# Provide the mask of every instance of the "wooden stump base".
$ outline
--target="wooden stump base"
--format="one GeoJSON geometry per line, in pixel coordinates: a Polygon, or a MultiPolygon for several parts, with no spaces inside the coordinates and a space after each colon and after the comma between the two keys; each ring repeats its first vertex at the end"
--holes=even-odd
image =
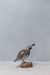
{"type": "Polygon", "coordinates": [[[21,62],[20,67],[25,68],[33,67],[33,63],[32,62],[28,62],[26,63],[22,63],[21,62]]]}

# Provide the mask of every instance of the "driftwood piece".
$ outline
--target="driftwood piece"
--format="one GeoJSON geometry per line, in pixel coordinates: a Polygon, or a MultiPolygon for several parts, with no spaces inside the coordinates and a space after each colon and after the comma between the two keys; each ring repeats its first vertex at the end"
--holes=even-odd
{"type": "Polygon", "coordinates": [[[25,68],[33,67],[33,63],[32,62],[28,62],[26,63],[22,63],[21,62],[20,67],[25,68]]]}

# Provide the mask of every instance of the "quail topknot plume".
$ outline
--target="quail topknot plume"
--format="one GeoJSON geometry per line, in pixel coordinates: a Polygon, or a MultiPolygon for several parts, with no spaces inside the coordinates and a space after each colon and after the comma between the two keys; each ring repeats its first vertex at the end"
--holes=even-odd
{"type": "Polygon", "coordinates": [[[29,45],[25,48],[27,49],[22,49],[18,54],[15,60],[13,61],[15,62],[19,60],[22,60],[24,64],[26,62],[24,61],[30,54],[30,50],[33,48],[31,47],[36,45],[34,44],[33,43],[30,47],[29,45]]]}

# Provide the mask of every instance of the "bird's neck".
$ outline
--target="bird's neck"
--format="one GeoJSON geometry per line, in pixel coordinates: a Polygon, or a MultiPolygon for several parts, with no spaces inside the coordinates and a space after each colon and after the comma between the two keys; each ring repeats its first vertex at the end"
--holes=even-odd
{"type": "Polygon", "coordinates": [[[29,52],[30,52],[30,50],[26,50],[29,52]]]}
{"type": "Polygon", "coordinates": [[[28,51],[28,55],[30,55],[30,50],[26,50],[28,51]]]}

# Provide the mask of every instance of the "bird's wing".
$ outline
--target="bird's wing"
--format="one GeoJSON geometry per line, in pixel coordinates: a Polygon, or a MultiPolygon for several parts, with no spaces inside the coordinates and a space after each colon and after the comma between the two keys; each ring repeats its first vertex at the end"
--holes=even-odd
{"type": "Polygon", "coordinates": [[[19,60],[23,58],[24,56],[28,55],[28,52],[25,50],[23,50],[19,52],[17,56],[18,61],[19,60]]]}

